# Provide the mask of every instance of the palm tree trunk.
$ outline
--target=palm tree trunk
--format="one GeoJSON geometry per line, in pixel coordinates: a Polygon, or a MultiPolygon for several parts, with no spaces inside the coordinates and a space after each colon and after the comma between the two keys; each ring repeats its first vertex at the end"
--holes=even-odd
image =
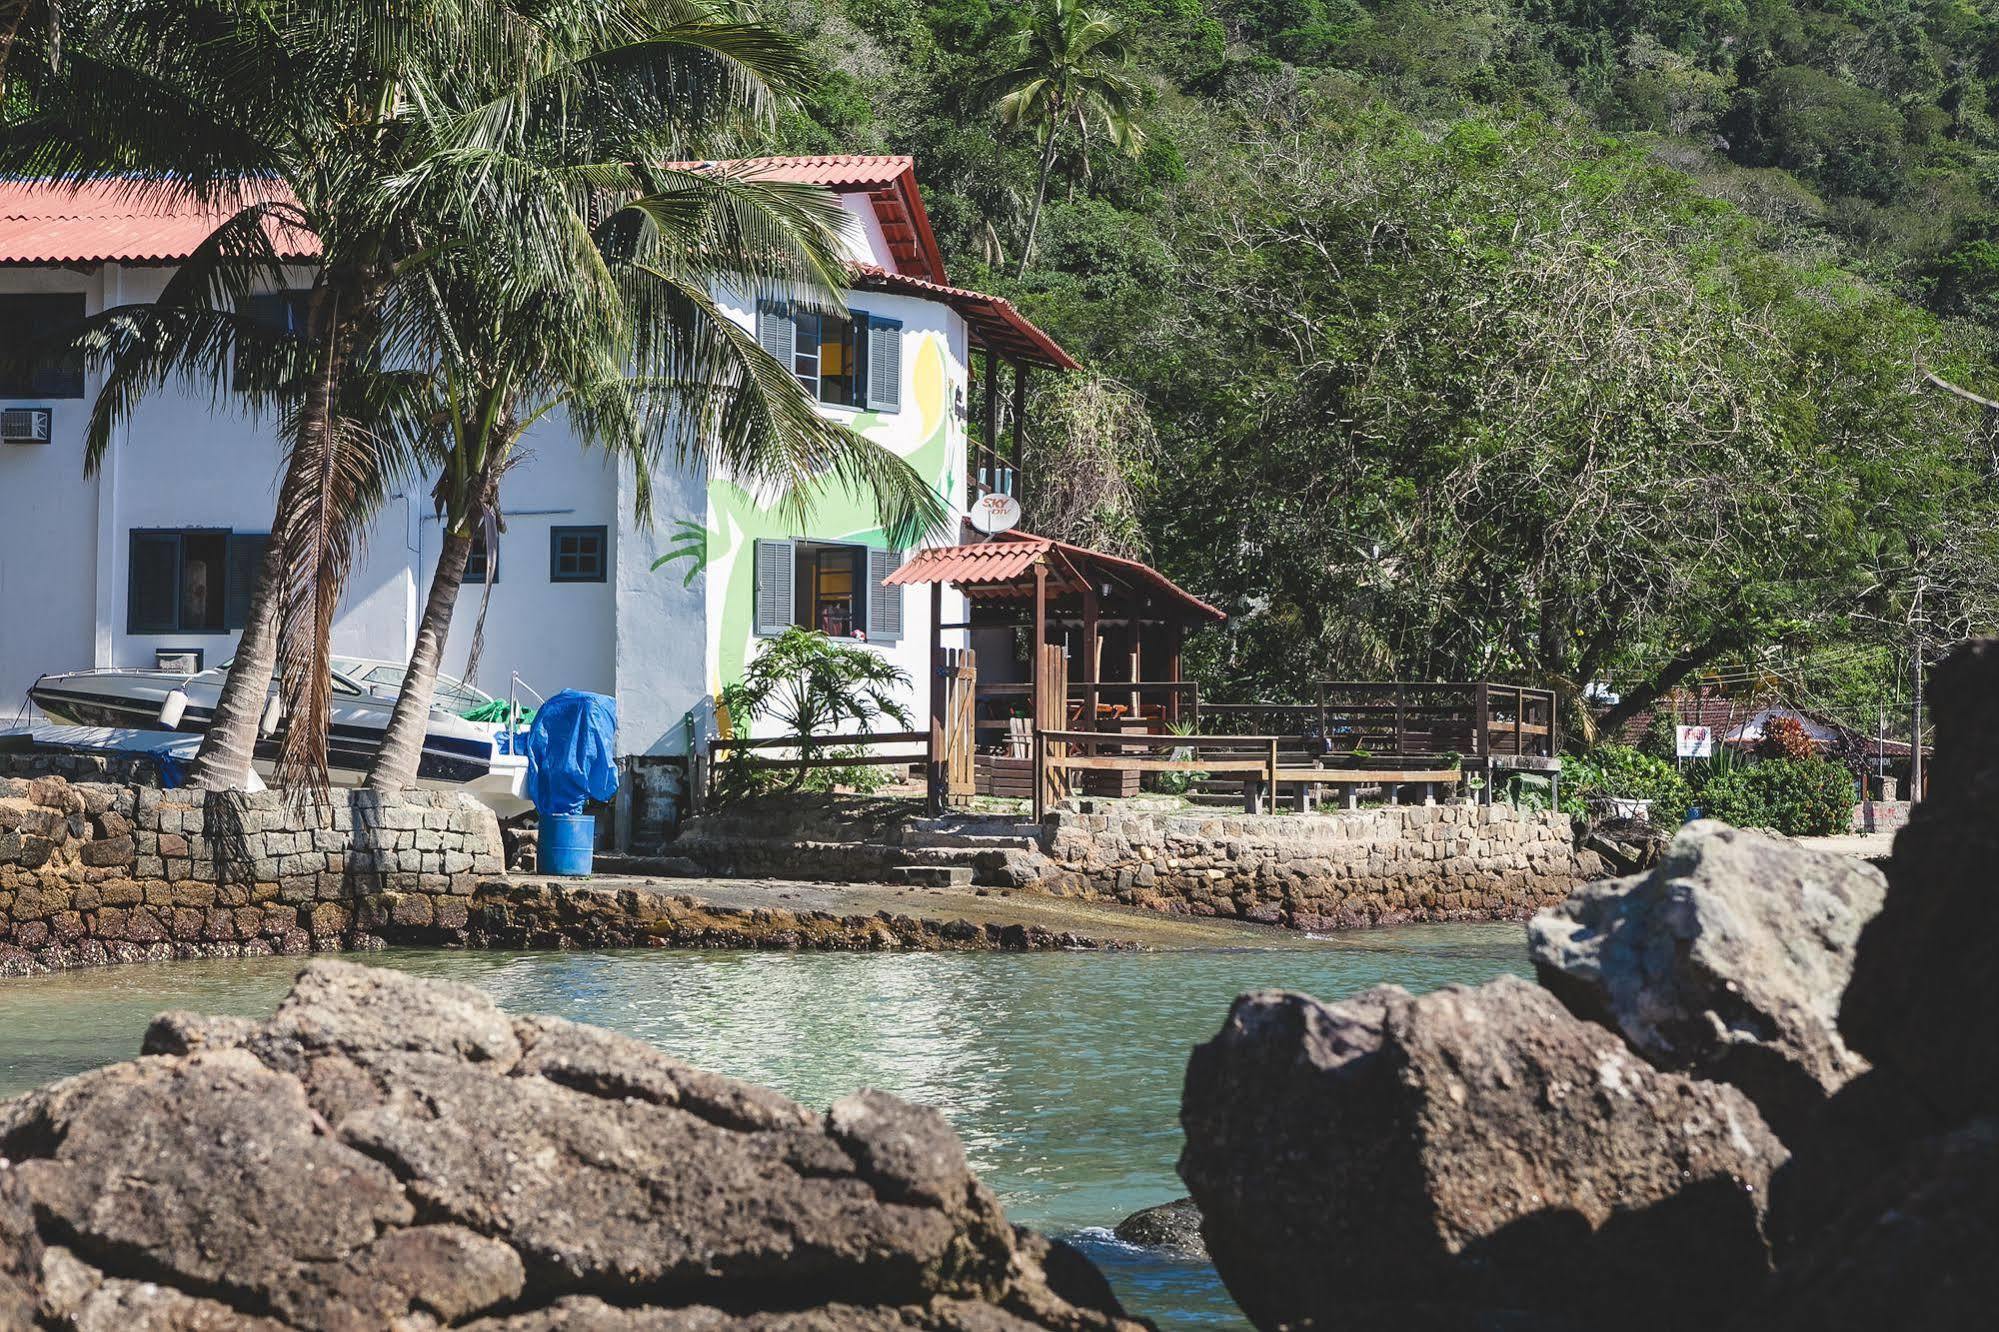
{"type": "Polygon", "coordinates": [[[238,649],[231,663],[215,711],[190,770],[191,783],[206,791],[239,788],[247,783],[260,719],[265,711],[278,656],[280,599],[286,571],[287,519],[316,487],[304,460],[314,451],[301,445],[317,437],[321,449],[329,448],[340,347],[353,338],[352,327],[325,327],[333,315],[331,285],[324,274],[312,297],[312,330],[334,346],[334,364],[328,373],[313,376],[301,407],[297,438],[289,454],[270,537],[238,649]]]}
{"type": "Polygon", "coordinates": [[[278,540],[269,540],[247,611],[246,622],[219,698],[196,757],[190,767],[189,784],[201,790],[223,790],[245,786],[251,767],[260,721],[268,704],[269,688],[277,657],[277,590],[281,584],[284,552],[278,540]]]}
{"type": "Polygon", "coordinates": [[[366,782],[368,788],[385,792],[400,792],[416,786],[423,743],[443,649],[473,542],[473,538],[446,531],[407,671],[388,726],[366,782]]]}
{"type": "Polygon", "coordinates": [[[1030,260],[1046,196],[1048,183],[1055,155],[1057,123],[1051,122],[1048,138],[1045,144],[1040,165],[1036,197],[1015,280],[1023,278],[1030,260]]]}

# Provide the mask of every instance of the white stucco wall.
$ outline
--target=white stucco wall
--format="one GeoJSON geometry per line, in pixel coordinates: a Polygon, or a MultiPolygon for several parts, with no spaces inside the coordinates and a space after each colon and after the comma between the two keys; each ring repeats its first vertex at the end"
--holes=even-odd
{"type": "MultiPolygon", "coordinates": [[[[83,439],[89,398],[76,399],[0,399],[0,407],[45,406],[53,410],[53,439],[46,445],[0,444],[0,726],[10,722],[24,703],[26,689],[42,672],[92,666],[95,646],[98,563],[96,550],[101,482],[84,476],[83,439]]],[[[0,292],[81,292],[91,312],[101,307],[103,286],[116,272],[87,274],[51,269],[0,269],[0,292]]]]}
{"type": "MultiPolygon", "coordinates": [[[[829,494],[805,523],[775,526],[767,510],[696,467],[656,475],[651,525],[634,521],[631,477],[579,446],[559,416],[550,416],[525,441],[529,456],[503,482],[499,574],[487,612],[478,684],[504,698],[512,671],[538,694],[572,686],[616,695],[621,712],[621,750],[635,754],[684,753],[689,715],[705,730],[715,689],[737,676],[758,645],[751,630],[751,543],[761,535],[883,544],[869,501],[829,494]],[[601,584],[554,583],[549,577],[550,528],[604,525],[610,537],[608,578],[601,584]],[[690,581],[686,564],[651,567],[689,528],[709,533],[704,568],[690,581]]],[[[9,719],[37,674],[93,666],[151,666],[156,647],[201,647],[212,666],[234,653],[235,633],[127,634],[129,534],[136,529],[206,527],[268,532],[281,456],[271,423],[252,420],[202,387],[176,385],[149,396],[113,448],[100,479],[83,478],[81,432],[97,379],[89,377],[85,397],[36,404],[55,408],[55,442],[45,446],[0,445],[0,722],[9,719]]],[[[966,431],[957,408],[966,382],[967,336],[963,320],[941,302],[856,291],[852,307],[903,322],[902,410],[889,414],[823,408],[912,463],[935,483],[953,515],[964,500],[966,431]]],[[[332,633],[336,653],[406,659],[440,540],[426,484],[389,500],[367,532],[332,633]]],[[[157,296],[170,270],[107,265],[87,274],[58,269],[0,269],[0,291],[81,290],[90,309],[157,296]]],[[[919,587],[905,591],[903,640],[869,646],[892,657],[912,679],[908,702],[920,721],[928,707],[929,594],[919,587]]],[[[848,194],[841,202],[858,221],[849,238],[855,259],[894,266],[866,197],[848,194]]],[[[469,585],[460,598],[446,653],[446,671],[462,676],[482,591],[469,585]]],[[[729,316],[754,329],[752,308],[724,296],[729,316]]],[[[960,598],[946,596],[946,619],[963,619],[960,598]]],[[[947,544],[958,539],[953,522],[929,540],[947,544]]]]}

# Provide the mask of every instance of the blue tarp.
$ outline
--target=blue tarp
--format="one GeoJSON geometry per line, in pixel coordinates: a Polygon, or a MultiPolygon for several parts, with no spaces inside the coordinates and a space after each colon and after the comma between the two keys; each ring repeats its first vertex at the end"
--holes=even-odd
{"type": "Polygon", "coordinates": [[[542,815],[581,814],[587,800],[607,801],[616,793],[618,778],[615,757],[616,717],[615,703],[610,697],[577,690],[564,690],[551,697],[538,710],[527,738],[527,795],[542,815]]]}

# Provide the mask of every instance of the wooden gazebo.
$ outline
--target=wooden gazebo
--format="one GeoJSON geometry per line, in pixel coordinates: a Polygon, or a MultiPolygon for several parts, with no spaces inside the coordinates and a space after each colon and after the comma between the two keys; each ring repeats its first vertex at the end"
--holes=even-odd
{"type": "MultiPolygon", "coordinates": [[[[1030,683],[1038,693],[1045,667],[1043,646],[1062,646],[1070,683],[1105,687],[1105,654],[1114,653],[1116,664],[1107,677],[1123,691],[1181,684],[1182,648],[1187,630],[1224,621],[1225,615],[1144,563],[1046,537],[1008,531],[976,544],[921,550],[884,581],[891,585],[929,584],[932,589],[932,648],[939,651],[944,629],[1030,628],[1030,683]],[[948,625],[941,620],[942,587],[955,585],[969,601],[968,619],[948,625]]],[[[1094,698],[1082,717],[1087,728],[1095,719],[1094,698]]]]}
{"type": "Polygon", "coordinates": [[[1009,731],[1009,721],[978,717],[979,704],[1021,705],[1037,732],[1133,728],[1160,730],[1180,719],[1195,687],[1182,680],[1182,650],[1187,630],[1222,621],[1226,616],[1144,563],[1031,533],[1007,532],[977,543],[920,551],[884,581],[889,585],[930,585],[932,593],[933,727],[941,737],[962,737],[963,755],[946,761],[936,779],[954,796],[974,780],[971,738],[981,731],[1009,731]],[[943,648],[942,633],[946,630],[1028,630],[1027,681],[1005,681],[998,670],[974,671],[969,653],[943,648]],[[942,592],[949,583],[968,599],[967,619],[947,624],[943,620],[942,592]]]}

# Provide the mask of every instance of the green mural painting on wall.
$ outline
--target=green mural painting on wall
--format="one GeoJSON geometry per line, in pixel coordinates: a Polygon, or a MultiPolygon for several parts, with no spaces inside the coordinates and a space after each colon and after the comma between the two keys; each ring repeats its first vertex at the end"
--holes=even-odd
{"type": "MultiPolygon", "coordinates": [[[[654,567],[679,559],[697,560],[708,575],[708,689],[717,695],[724,683],[741,679],[754,639],[755,560],[748,556],[756,540],[801,538],[850,542],[880,547],[886,544],[871,498],[832,487],[816,499],[803,531],[793,530],[768,504],[731,481],[717,479],[709,484],[709,523],[700,532],[698,556],[685,548],[677,530],[674,547],[654,567]]],[[[860,412],[851,421],[853,430],[903,456],[922,477],[933,478],[940,495],[954,499],[961,479],[953,466],[946,346],[939,334],[921,333],[909,370],[909,397],[898,413],[860,412]]]]}
{"type": "Polygon", "coordinates": [[[691,587],[695,581],[707,568],[709,547],[716,537],[714,533],[697,520],[684,519],[675,523],[668,550],[652,562],[650,568],[656,572],[668,565],[685,560],[688,566],[682,580],[682,587],[691,587]]]}

